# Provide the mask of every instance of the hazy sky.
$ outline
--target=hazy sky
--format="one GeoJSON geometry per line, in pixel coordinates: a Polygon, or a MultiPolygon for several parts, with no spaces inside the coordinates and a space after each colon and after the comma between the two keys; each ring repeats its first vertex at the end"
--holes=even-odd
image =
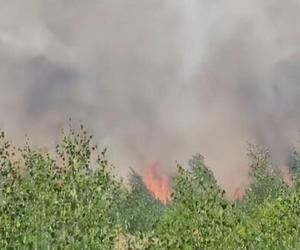
{"type": "Polygon", "coordinates": [[[299,44],[300,2],[296,0],[243,0],[132,0],[71,0],[0,0],[0,127],[4,127],[13,138],[22,141],[26,132],[37,143],[55,140],[61,127],[65,126],[69,117],[76,121],[81,120],[96,136],[100,144],[109,147],[111,158],[123,175],[130,165],[140,170],[150,161],[159,160],[168,172],[175,169],[175,161],[184,162],[194,153],[201,153],[225,187],[237,186],[245,179],[247,170],[246,147],[248,141],[270,148],[277,164],[284,164],[286,154],[298,134],[300,115],[300,61],[299,44]]]}

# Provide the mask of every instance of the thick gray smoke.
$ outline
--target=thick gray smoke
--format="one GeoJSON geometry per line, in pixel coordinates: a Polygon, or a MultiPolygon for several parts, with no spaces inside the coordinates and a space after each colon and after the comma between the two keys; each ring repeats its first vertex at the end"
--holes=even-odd
{"type": "Polygon", "coordinates": [[[140,169],[151,160],[159,160],[170,172],[175,165],[175,161],[183,162],[195,153],[202,153],[220,181],[226,188],[238,186],[247,176],[246,143],[250,141],[270,148],[277,163],[284,164],[286,155],[300,127],[300,61],[299,44],[300,2],[296,0],[243,0],[151,0],[124,1],[120,0],[75,0],[71,1],[51,0],[0,0],[0,125],[18,138],[24,138],[25,133],[39,143],[53,137],[66,122],[69,117],[83,121],[96,135],[101,144],[109,147],[112,159],[123,175],[129,165],[140,169]]]}

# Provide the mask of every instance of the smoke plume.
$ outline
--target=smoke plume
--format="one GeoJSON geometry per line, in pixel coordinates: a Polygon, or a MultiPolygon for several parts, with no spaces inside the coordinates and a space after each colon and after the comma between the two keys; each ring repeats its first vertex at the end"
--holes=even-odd
{"type": "Polygon", "coordinates": [[[225,188],[239,185],[247,174],[246,143],[250,141],[269,148],[277,165],[284,164],[286,155],[298,133],[300,117],[300,55],[299,51],[300,33],[297,26],[300,21],[300,4],[298,0],[279,1],[239,0],[139,0],[133,1],[75,0],[71,1],[47,0],[0,0],[0,125],[18,140],[27,134],[37,143],[53,140],[53,136],[66,122],[68,117],[83,121],[95,134],[101,145],[108,146],[114,163],[123,175],[130,166],[140,169],[148,163],[157,160],[170,172],[174,171],[175,161],[184,162],[193,154],[200,152],[225,188]]]}

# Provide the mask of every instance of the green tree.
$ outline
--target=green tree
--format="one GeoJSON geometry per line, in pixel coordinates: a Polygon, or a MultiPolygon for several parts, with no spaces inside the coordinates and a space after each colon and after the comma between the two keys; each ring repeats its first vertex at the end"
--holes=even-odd
{"type": "Polygon", "coordinates": [[[151,231],[159,220],[162,215],[164,211],[166,206],[157,199],[149,192],[140,175],[139,175],[134,171],[132,170],[129,178],[130,187],[124,200],[120,204],[119,208],[120,214],[120,223],[127,233],[136,234],[145,233],[151,231]]]}
{"type": "Polygon", "coordinates": [[[150,248],[155,249],[214,249],[225,240],[226,234],[230,232],[230,228],[235,224],[235,217],[233,211],[233,205],[223,197],[224,193],[218,186],[216,181],[211,171],[204,165],[202,156],[196,155],[189,163],[189,169],[185,169],[178,165],[178,173],[174,181],[174,192],[172,195],[172,206],[166,212],[156,229],[155,235],[150,242],[150,248]]]}
{"type": "Polygon", "coordinates": [[[55,160],[49,154],[37,149],[33,149],[27,144],[24,149],[15,150],[5,138],[5,134],[1,132],[0,147],[1,176],[2,180],[0,211],[0,247],[15,249],[95,249],[112,249],[115,244],[117,233],[117,227],[113,222],[109,212],[115,206],[115,202],[121,191],[120,186],[111,173],[104,151],[93,163],[91,153],[97,149],[91,143],[91,136],[89,136],[82,126],[78,135],[72,129],[63,136],[62,143],[57,146],[55,160]]]}
{"type": "Polygon", "coordinates": [[[261,204],[266,200],[271,200],[284,195],[288,192],[288,186],[283,180],[280,172],[273,167],[271,159],[270,154],[267,150],[263,150],[256,146],[250,144],[248,154],[251,161],[249,176],[250,178],[250,184],[246,190],[246,194],[244,199],[241,203],[243,207],[250,211],[261,204]]]}
{"type": "Polygon", "coordinates": [[[290,173],[295,177],[299,177],[300,175],[300,154],[295,148],[292,153],[289,155],[289,159],[288,164],[290,173]]]}

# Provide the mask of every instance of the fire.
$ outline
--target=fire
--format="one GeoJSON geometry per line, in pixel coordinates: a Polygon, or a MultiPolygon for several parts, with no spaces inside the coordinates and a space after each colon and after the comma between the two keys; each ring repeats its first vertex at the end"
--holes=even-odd
{"type": "Polygon", "coordinates": [[[170,200],[170,193],[169,188],[168,177],[162,173],[159,173],[157,170],[158,163],[152,163],[147,166],[146,171],[144,178],[144,181],[148,189],[153,196],[161,201],[161,202],[166,203],[170,200]]]}
{"type": "Polygon", "coordinates": [[[286,166],[280,170],[282,171],[283,179],[283,180],[289,187],[293,186],[293,182],[292,177],[289,171],[287,166],[286,166]]]}

